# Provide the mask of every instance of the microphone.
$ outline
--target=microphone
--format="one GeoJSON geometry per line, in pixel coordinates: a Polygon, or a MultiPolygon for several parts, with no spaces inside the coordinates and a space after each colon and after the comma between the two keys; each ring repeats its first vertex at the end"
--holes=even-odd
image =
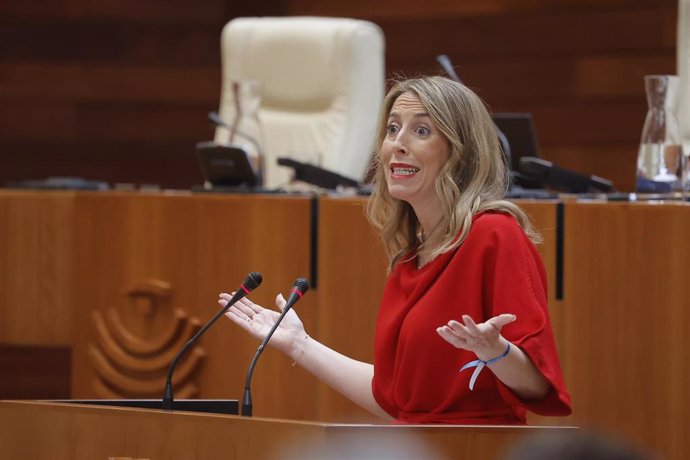
{"type": "Polygon", "coordinates": [[[217,112],[213,111],[208,113],[208,118],[214,125],[225,128],[225,129],[232,130],[232,129],[220,116],[217,112]]]}
{"type": "Polygon", "coordinates": [[[207,114],[208,120],[212,122],[215,126],[223,128],[231,132],[231,134],[234,130],[234,135],[238,137],[242,138],[252,144],[258,154],[262,154],[263,152],[261,146],[257,140],[253,137],[239,130],[237,130],[236,126],[231,126],[226,122],[220,116],[217,112],[213,111],[207,114]]]}
{"type": "Polygon", "coordinates": [[[462,83],[453,66],[450,60],[447,55],[443,54],[436,57],[437,61],[444,71],[455,81],[459,83],[462,83]]]}
{"type": "Polygon", "coordinates": [[[182,355],[208,330],[213,323],[225,313],[231,306],[244,297],[250,292],[260,285],[262,281],[262,275],[257,272],[251,272],[227,304],[190,339],[180,350],[175,356],[171,363],[165,384],[165,388],[162,402],[164,410],[173,410],[173,401],[172,376],[175,368],[182,355]]]}
{"type": "Polygon", "coordinates": [[[255,366],[258,359],[268,342],[288,311],[292,308],[295,303],[302,298],[303,294],[307,292],[310,287],[309,281],[304,278],[298,278],[295,282],[282,312],[271,329],[266,336],[258,348],[251,362],[246,376],[241,415],[244,416],[252,416],[252,402],[250,385],[255,366]]]}

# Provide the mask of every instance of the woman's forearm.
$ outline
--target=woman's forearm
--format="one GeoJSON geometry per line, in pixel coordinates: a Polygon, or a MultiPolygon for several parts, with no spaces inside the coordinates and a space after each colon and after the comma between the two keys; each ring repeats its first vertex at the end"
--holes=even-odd
{"type": "MultiPolygon", "coordinates": [[[[548,393],[550,385],[530,359],[518,346],[511,344],[509,353],[505,357],[488,366],[497,378],[514,392],[522,399],[537,400],[543,399],[548,393]]],[[[501,338],[501,346],[503,350],[509,342],[505,339],[501,338]]]]}
{"type": "Polygon", "coordinates": [[[368,411],[383,418],[391,418],[378,404],[373,397],[372,384],[374,369],[372,364],[355,360],[337,352],[310,337],[305,337],[301,343],[295,345],[294,349],[290,354],[295,361],[303,368],[344,396],[368,411]]]}

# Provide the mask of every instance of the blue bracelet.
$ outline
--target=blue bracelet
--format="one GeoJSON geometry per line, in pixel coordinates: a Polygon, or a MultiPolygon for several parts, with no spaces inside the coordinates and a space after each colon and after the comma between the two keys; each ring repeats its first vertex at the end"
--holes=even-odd
{"type": "Polygon", "coordinates": [[[469,368],[476,367],[476,368],[471,377],[469,384],[469,388],[472,392],[477,378],[484,367],[499,361],[507,356],[509,352],[511,347],[511,343],[509,341],[505,350],[501,355],[486,361],[478,359],[470,362],[464,365],[460,370],[460,372],[464,370],[469,368]]]}

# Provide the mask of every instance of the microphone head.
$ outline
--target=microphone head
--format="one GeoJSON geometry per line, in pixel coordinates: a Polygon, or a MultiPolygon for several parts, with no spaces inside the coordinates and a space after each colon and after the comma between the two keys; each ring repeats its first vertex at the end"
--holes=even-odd
{"type": "Polygon", "coordinates": [[[294,290],[296,290],[302,295],[309,290],[310,286],[310,284],[308,280],[304,278],[298,278],[293,285],[294,290]]]}
{"type": "Polygon", "coordinates": [[[450,59],[447,55],[443,54],[436,57],[438,63],[451,79],[459,83],[462,83],[453,66],[450,59]]]}
{"type": "Polygon", "coordinates": [[[244,288],[248,291],[252,291],[262,283],[262,275],[258,272],[251,272],[245,280],[243,284],[244,288]]]}
{"type": "Polygon", "coordinates": [[[207,116],[209,120],[210,121],[214,124],[221,127],[228,129],[228,126],[218,113],[214,111],[210,112],[209,112],[207,116]]]}

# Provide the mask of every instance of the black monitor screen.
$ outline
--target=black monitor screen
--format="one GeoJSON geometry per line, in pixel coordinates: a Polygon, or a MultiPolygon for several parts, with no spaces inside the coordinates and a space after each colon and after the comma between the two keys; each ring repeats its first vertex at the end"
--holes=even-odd
{"type": "Polygon", "coordinates": [[[520,171],[520,158],[528,156],[531,157],[539,157],[539,153],[535,133],[532,116],[530,113],[493,113],[492,118],[497,127],[501,130],[506,137],[510,146],[511,154],[511,171],[520,171]]]}

